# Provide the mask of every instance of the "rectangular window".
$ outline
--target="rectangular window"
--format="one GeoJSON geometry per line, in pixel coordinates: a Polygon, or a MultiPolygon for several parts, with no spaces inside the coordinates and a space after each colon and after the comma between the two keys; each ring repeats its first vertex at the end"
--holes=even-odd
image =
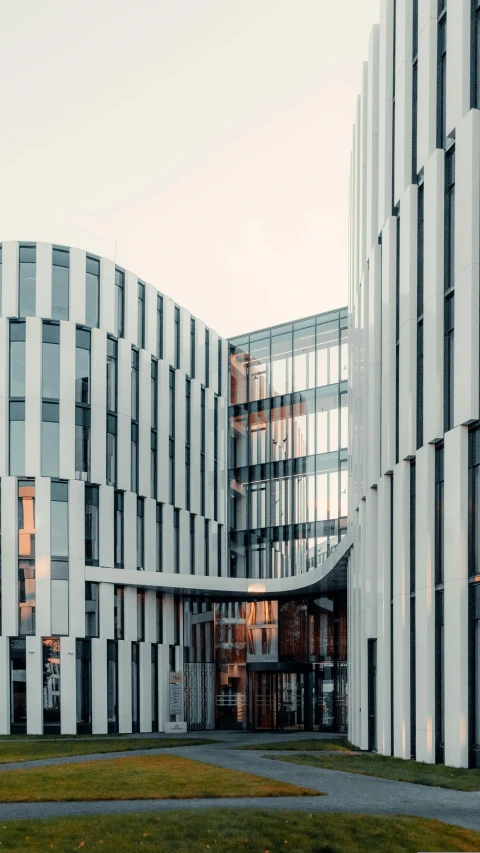
{"type": "Polygon", "coordinates": [[[106,440],[106,481],[107,485],[114,486],[116,485],[116,470],[117,448],[117,420],[116,416],[107,414],[106,427],[107,427],[106,440]]]}
{"type": "Polygon", "coordinates": [[[76,333],[75,377],[75,401],[84,405],[90,405],[91,385],[91,358],[90,354],[91,346],[91,334],[89,330],[77,328],[76,333]]]}
{"type": "Polygon", "coordinates": [[[142,642],[145,640],[145,590],[137,590],[137,641],[142,642]]]}
{"type": "Polygon", "coordinates": [[[123,492],[116,491],[114,494],[114,564],[116,568],[123,568],[124,564],[124,496],[123,492]]]}
{"type": "Polygon", "coordinates": [[[124,587],[122,586],[115,585],[114,590],[114,629],[115,639],[120,640],[124,640],[124,587]]]}
{"type": "Polygon", "coordinates": [[[170,369],[169,374],[169,434],[171,438],[175,438],[175,374],[174,370],[170,369]]]}
{"type": "Polygon", "coordinates": [[[17,402],[10,402],[9,409],[9,471],[10,475],[25,475],[25,402],[15,401],[17,402]]]}
{"type": "Polygon", "coordinates": [[[417,235],[417,317],[423,316],[424,288],[424,185],[423,183],[418,186],[418,204],[417,235]]]}
{"type": "Polygon", "coordinates": [[[169,504],[174,505],[175,503],[175,443],[173,439],[169,439],[169,504]]]}
{"type": "Polygon", "coordinates": [[[444,579],[444,450],[443,445],[436,447],[435,458],[435,585],[443,583],[444,579]]]}
{"type": "Polygon", "coordinates": [[[163,596],[162,592],[156,591],[156,642],[159,644],[163,643],[163,596]]]}
{"type": "Polygon", "coordinates": [[[138,319],[137,338],[138,346],[141,350],[145,348],[145,284],[138,282],[138,319]]]}
{"type": "Polygon", "coordinates": [[[100,300],[100,263],[98,259],[88,256],[86,258],[86,300],[85,325],[91,328],[99,328],[100,300]]]}
{"type": "Polygon", "coordinates": [[[69,631],[69,565],[67,560],[52,560],[51,569],[51,623],[52,635],[68,635],[69,631]]]}
{"type": "MultiPolygon", "coordinates": [[[[107,640],[107,709],[108,733],[118,733],[119,726],[118,721],[118,697],[119,693],[118,686],[118,644],[112,640],[107,640]]],[[[123,600],[123,588],[116,587],[115,590],[122,590],[122,602],[123,600]]],[[[122,636],[116,637],[116,639],[123,639],[123,626],[122,628],[122,636]]]]}
{"type": "Polygon", "coordinates": [[[222,342],[220,338],[218,341],[218,394],[222,397],[222,374],[223,370],[222,359],[222,342]]]}
{"type": "Polygon", "coordinates": [[[190,514],[190,574],[195,575],[195,516],[190,514]]]}
{"type": "Polygon", "coordinates": [[[174,308],[174,354],[175,360],[174,365],[177,370],[180,366],[180,309],[177,305],[174,308]]]}
{"type": "Polygon", "coordinates": [[[91,422],[90,409],[82,406],[75,406],[75,473],[76,479],[87,480],[90,469],[90,426],[91,422]]]}
{"type": "Polygon", "coordinates": [[[210,542],[209,535],[210,537],[209,520],[205,518],[204,525],[204,553],[205,571],[205,575],[210,575],[210,542]]]}
{"type": "Polygon", "coordinates": [[[53,248],[52,253],[52,319],[57,320],[69,320],[69,250],[53,248]]]}
{"type": "Polygon", "coordinates": [[[159,698],[159,682],[158,659],[158,649],[156,645],[152,643],[151,648],[151,693],[152,709],[151,707],[152,715],[152,731],[156,732],[159,728],[158,716],[159,698]]]}
{"type": "Polygon", "coordinates": [[[195,378],[195,371],[196,349],[196,325],[195,318],[191,317],[190,324],[190,374],[191,378],[195,378]]]}
{"type": "Polygon", "coordinates": [[[112,337],[107,337],[107,356],[106,379],[106,401],[107,411],[113,413],[117,412],[117,353],[117,343],[112,337]]]}
{"type": "Polygon", "coordinates": [[[144,501],[142,498],[137,498],[137,515],[136,536],[137,558],[137,569],[144,570],[144,501]]]}
{"type": "Polygon", "coordinates": [[[157,355],[158,359],[163,359],[163,342],[164,338],[163,325],[163,296],[157,293],[157,355]]]}
{"type": "Polygon", "coordinates": [[[445,432],[453,428],[454,422],[454,293],[452,293],[444,300],[444,428],[445,432]]]}
{"type": "Polygon", "coordinates": [[[125,277],[124,272],[118,269],[115,269],[115,324],[114,326],[117,339],[124,337],[124,324],[125,302],[125,277]]]}
{"type": "Polygon", "coordinates": [[[424,378],[424,360],[423,323],[422,319],[417,326],[417,399],[416,403],[417,449],[423,446],[423,410],[424,378]]]}
{"type": "Polygon", "coordinates": [[[26,733],[27,719],[26,671],[26,643],[25,639],[15,638],[10,638],[10,729],[12,734],[17,733],[26,733]]]}
{"type": "Polygon", "coordinates": [[[99,583],[87,582],[85,584],[85,636],[88,638],[99,638],[99,583]]]}
{"type": "Polygon", "coordinates": [[[138,350],[132,348],[131,359],[131,419],[138,422],[139,414],[139,355],[138,350]]]}
{"type": "Polygon", "coordinates": [[[156,359],[152,358],[151,365],[151,425],[152,429],[157,430],[158,428],[158,363],[156,359]]]}
{"type": "Polygon", "coordinates": [[[42,476],[55,477],[59,477],[59,403],[55,402],[42,402],[42,423],[41,446],[41,468],[42,476]]]}
{"type": "Polygon", "coordinates": [[[151,458],[150,462],[151,482],[151,497],[156,500],[157,494],[157,433],[152,430],[151,433],[151,458]]]}
{"type": "Polygon", "coordinates": [[[174,572],[179,574],[180,570],[180,512],[178,509],[174,509],[174,572]]]}
{"type": "Polygon", "coordinates": [[[86,565],[99,566],[99,486],[85,485],[85,561],[86,565]]]}
{"type": "Polygon", "coordinates": [[[220,577],[222,574],[222,533],[223,529],[221,524],[218,524],[217,537],[217,575],[220,577]]]}
{"type": "Polygon", "coordinates": [[[92,734],[92,677],[91,654],[91,644],[89,640],[77,639],[76,642],[76,712],[77,734],[92,734]]]}
{"type": "Polygon", "coordinates": [[[42,395],[44,399],[49,399],[58,400],[60,396],[60,326],[55,323],[48,323],[44,322],[42,329],[42,395]]]}
{"type": "Polygon", "coordinates": [[[185,391],[186,404],[185,411],[185,441],[188,446],[191,444],[191,381],[187,376],[186,380],[185,391]]]}
{"type": "Polygon", "coordinates": [[[131,425],[131,492],[138,492],[138,472],[139,462],[138,439],[138,424],[132,422],[131,425]]]}
{"type": "Polygon", "coordinates": [[[454,267],[455,263],[455,150],[451,149],[445,156],[445,209],[444,214],[445,218],[444,233],[444,290],[447,292],[454,287],[455,279],[455,271],[454,267]]]}
{"type": "Polygon", "coordinates": [[[156,509],[156,571],[159,572],[163,570],[163,505],[157,502],[156,509]]]}
{"type": "Polygon", "coordinates": [[[10,321],[9,335],[10,337],[10,388],[9,390],[10,398],[25,398],[26,359],[26,327],[25,322],[18,322],[10,321]]]}
{"type": "Polygon", "coordinates": [[[138,643],[133,642],[131,648],[131,686],[132,708],[132,732],[139,732],[140,722],[140,699],[139,660],[139,648],[138,643]]]}
{"type": "Polygon", "coordinates": [[[36,581],[35,576],[35,556],[36,550],[35,545],[36,533],[35,510],[35,480],[18,480],[18,591],[19,623],[18,634],[23,635],[30,635],[35,634],[36,581]]]}
{"type": "Polygon", "coordinates": [[[61,717],[60,700],[60,640],[57,638],[43,638],[42,642],[43,680],[43,724],[44,734],[60,734],[60,721],[61,717]]]}
{"type": "Polygon", "coordinates": [[[50,546],[52,559],[57,558],[63,560],[68,559],[69,553],[68,520],[68,483],[59,481],[51,481],[50,531],[50,546]]]}
{"type": "Polygon", "coordinates": [[[186,508],[189,512],[191,508],[191,464],[190,447],[186,445],[185,450],[185,498],[186,508]]]}
{"type": "Polygon", "coordinates": [[[446,139],[446,67],[447,43],[446,18],[445,7],[439,2],[439,14],[437,44],[437,148],[441,148],[445,147],[446,139]]]}
{"type": "Polygon", "coordinates": [[[205,331],[205,387],[208,388],[210,384],[210,332],[208,328],[205,331]]]}
{"type": "Polygon", "coordinates": [[[36,246],[31,245],[29,246],[19,246],[19,317],[35,316],[36,308],[36,246]]]}
{"type": "Polygon", "coordinates": [[[206,402],[205,389],[202,385],[201,392],[201,452],[205,454],[206,440],[206,402]]]}

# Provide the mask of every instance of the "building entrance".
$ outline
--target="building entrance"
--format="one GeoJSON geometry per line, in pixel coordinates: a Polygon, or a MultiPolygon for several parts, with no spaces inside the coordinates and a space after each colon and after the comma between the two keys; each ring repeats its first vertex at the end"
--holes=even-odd
{"type": "Polygon", "coordinates": [[[249,726],[256,731],[302,731],[305,727],[305,680],[304,673],[274,672],[256,672],[249,672],[249,726]]]}

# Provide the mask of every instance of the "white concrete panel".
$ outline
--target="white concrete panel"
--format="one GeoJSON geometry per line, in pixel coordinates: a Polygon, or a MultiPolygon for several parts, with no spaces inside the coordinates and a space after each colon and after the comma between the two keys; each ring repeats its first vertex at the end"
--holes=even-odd
{"type": "Polygon", "coordinates": [[[141,349],[139,361],[139,495],[151,497],[151,492],[150,451],[151,447],[151,356],[141,349]]]}
{"type": "Polygon", "coordinates": [[[136,587],[126,586],[124,593],[124,639],[131,641],[137,641],[137,591],[136,587]]]}
{"type": "Polygon", "coordinates": [[[437,150],[425,165],[424,200],[424,382],[424,442],[434,441],[443,437],[443,304],[444,282],[444,150],[437,150]]]}
{"type": "Polygon", "coordinates": [[[64,479],[73,479],[75,475],[75,404],[74,400],[75,394],[75,326],[71,323],[61,321],[60,326],[60,403],[59,408],[60,418],[59,465],[60,477],[64,479]]]}
{"type": "Polygon", "coordinates": [[[409,677],[410,665],[410,559],[409,546],[410,524],[410,463],[401,462],[395,467],[393,480],[394,490],[394,499],[393,516],[394,520],[393,539],[394,550],[393,557],[393,682],[394,720],[394,753],[396,757],[410,758],[410,685],[409,677]]]}
{"type": "Polygon", "coordinates": [[[10,685],[9,662],[9,638],[4,636],[0,636],[0,683],[4,686],[0,694],[0,734],[10,734],[10,685]]]}
{"type": "Polygon", "coordinates": [[[42,639],[37,636],[26,636],[26,672],[27,694],[27,734],[43,734],[43,664],[42,639]]]}
{"type": "Polygon", "coordinates": [[[424,443],[433,442],[442,438],[443,434],[443,404],[444,378],[443,367],[444,361],[443,338],[443,294],[435,293],[429,300],[424,303],[424,399],[423,432],[424,443]]]}
{"type": "Polygon", "coordinates": [[[145,592],[145,641],[148,643],[156,643],[157,639],[157,614],[156,591],[148,588],[145,592]]]}
{"type": "Polygon", "coordinates": [[[214,330],[210,329],[210,386],[216,394],[218,392],[218,335],[214,330]]]}
{"type": "Polygon", "coordinates": [[[391,683],[390,657],[391,641],[390,635],[391,625],[391,592],[390,575],[391,553],[390,515],[391,509],[391,479],[383,476],[378,482],[378,493],[377,497],[378,513],[378,554],[377,558],[378,572],[377,588],[378,604],[377,678],[377,739],[378,753],[386,755],[391,755],[391,703],[390,699],[391,683]]]}
{"type": "Polygon", "coordinates": [[[62,637],[60,641],[60,706],[61,734],[76,734],[76,640],[72,637],[62,637]]]}
{"type": "Polygon", "coordinates": [[[36,635],[41,636],[51,636],[51,602],[50,557],[50,478],[37,477],[35,483],[35,557],[36,635]]]}
{"type": "Polygon", "coordinates": [[[92,661],[92,734],[99,734],[107,733],[108,729],[107,716],[107,641],[104,639],[92,639],[91,643],[92,661]]]}
{"type": "Polygon", "coordinates": [[[379,139],[379,39],[380,29],[376,24],[372,30],[369,41],[368,80],[368,116],[367,183],[366,242],[368,258],[377,244],[378,238],[378,175],[379,163],[378,159],[379,139]]]}
{"type": "Polygon", "coordinates": [[[415,601],[416,614],[415,627],[416,665],[415,677],[416,685],[416,760],[431,763],[435,760],[435,578],[435,447],[428,444],[418,450],[416,456],[416,523],[415,534],[416,550],[415,573],[416,588],[415,601]]]}
{"type": "Polygon", "coordinates": [[[99,583],[99,607],[100,637],[107,639],[114,639],[114,585],[110,583],[99,583]]]}
{"type": "Polygon", "coordinates": [[[130,271],[125,271],[125,340],[130,344],[139,348],[140,344],[138,340],[138,277],[130,271]]]}
{"type": "Polygon", "coordinates": [[[86,253],[83,249],[70,248],[70,271],[69,275],[70,291],[69,315],[70,321],[76,324],[84,325],[86,312],[86,253]]]}
{"type": "Polygon", "coordinates": [[[174,572],[174,559],[173,536],[173,507],[169,504],[164,504],[163,509],[163,572],[174,572]]]}
{"type": "Polygon", "coordinates": [[[18,316],[18,278],[19,244],[15,241],[6,241],[2,243],[2,315],[5,317],[14,317],[18,316]]]}
{"type": "MultiPolygon", "coordinates": [[[[398,204],[403,194],[411,182],[412,176],[412,61],[405,61],[398,72],[396,80],[395,107],[395,187],[394,204],[398,204]]],[[[410,5],[411,0],[408,0],[408,4],[403,0],[403,5],[410,5]]],[[[411,32],[410,34],[410,46],[411,44],[411,32]]]]}
{"type": "MultiPolygon", "coordinates": [[[[0,372],[0,477],[4,477],[8,472],[8,431],[9,427],[8,392],[9,381],[8,370],[5,369],[0,372]]],[[[5,366],[9,364],[9,322],[0,316],[0,358],[5,366]]]]}
{"type": "Polygon", "coordinates": [[[106,480],[106,375],[107,341],[105,333],[99,329],[93,329],[91,336],[91,481],[97,484],[104,484],[106,480]]]}
{"type": "Polygon", "coordinates": [[[436,148],[436,119],[437,99],[436,95],[437,77],[437,0],[419,0],[418,68],[417,146],[417,172],[421,171],[436,148]]]}
{"type": "Polygon", "coordinates": [[[132,654],[130,641],[118,641],[118,709],[119,733],[130,733],[132,729],[132,691],[131,660],[132,654]]]}
{"type": "Polygon", "coordinates": [[[158,699],[159,731],[165,731],[165,723],[169,721],[169,649],[168,645],[158,645],[158,683],[159,695],[158,699]]]}
{"type": "Polygon", "coordinates": [[[196,378],[201,384],[205,385],[205,323],[196,317],[196,378]]]}
{"type": "Polygon", "coordinates": [[[156,571],[156,501],[147,497],[144,501],[144,523],[145,527],[144,556],[144,567],[146,571],[156,571]]]}
{"type": "Polygon", "coordinates": [[[115,270],[115,266],[113,262],[102,257],[100,260],[100,328],[106,332],[112,334],[116,334],[116,330],[114,327],[114,319],[115,315],[114,306],[115,270]]]}
{"type": "Polygon", "coordinates": [[[41,457],[40,453],[41,431],[41,349],[42,327],[41,323],[37,318],[30,317],[26,318],[26,365],[27,363],[25,390],[26,395],[25,402],[25,475],[37,477],[41,475],[41,457]]]}
{"type": "Polygon", "coordinates": [[[140,692],[140,732],[152,732],[152,676],[151,669],[152,665],[151,658],[151,644],[146,642],[139,643],[139,670],[140,692]]]}
{"type": "Polygon", "coordinates": [[[173,594],[163,594],[163,640],[165,644],[170,645],[174,644],[174,599],[173,594]]]}
{"type": "Polygon", "coordinates": [[[70,635],[76,637],[85,637],[85,495],[83,482],[74,480],[69,482],[69,505],[68,510],[69,532],[69,590],[70,612],[70,635]]]}
{"type": "Polygon", "coordinates": [[[181,306],[180,311],[180,368],[183,373],[190,375],[190,323],[191,313],[181,306]]]}
{"type": "Polygon", "coordinates": [[[393,107],[392,103],[393,91],[393,33],[394,23],[393,19],[394,5],[393,0],[386,0],[381,4],[379,64],[379,166],[378,187],[379,196],[378,205],[378,234],[382,229],[384,224],[390,215],[392,207],[392,145],[393,123],[393,107]]]}
{"type": "Polygon", "coordinates": [[[99,561],[101,566],[114,568],[114,488],[107,486],[100,486],[99,491],[99,528],[100,532],[99,539],[99,561]]]}
{"type": "Polygon", "coordinates": [[[146,313],[145,322],[145,340],[146,350],[154,356],[158,357],[157,346],[158,342],[157,333],[157,298],[158,292],[156,288],[149,284],[145,284],[145,309],[146,313]]]}
{"type": "MultiPolygon", "coordinates": [[[[50,318],[52,315],[52,244],[39,242],[36,246],[36,309],[35,313],[37,318],[50,318]]],[[[27,358],[27,364],[29,363],[27,358]]]]}
{"type": "Polygon", "coordinates": [[[137,570],[136,549],[136,529],[137,507],[137,498],[135,494],[127,491],[124,495],[124,563],[125,569],[137,570]]]}
{"type": "Polygon", "coordinates": [[[400,328],[399,349],[400,354],[399,369],[399,460],[414,457],[416,449],[416,385],[417,363],[416,355],[417,333],[417,324],[415,320],[410,320],[400,328]]]}
{"type": "Polygon", "coordinates": [[[446,23],[447,31],[446,109],[446,132],[448,136],[453,136],[462,119],[470,110],[470,59],[471,48],[470,41],[471,3],[467,0],[448,0],[448,11],[446,23]]]}
{"type": "Polygon", "coordinates": [[[445,764],[451,766],[468,767],[468,429],[460,426],[446,433],[444,450],[444,666],[445,702],[445,764]]]}
{"type": "Polygon", "coordinates": [[[174,301],[165,295],[163,300],[164,314],[164,348],[163,359],[170,365],[175,366],[174,337],[174,301]]]}

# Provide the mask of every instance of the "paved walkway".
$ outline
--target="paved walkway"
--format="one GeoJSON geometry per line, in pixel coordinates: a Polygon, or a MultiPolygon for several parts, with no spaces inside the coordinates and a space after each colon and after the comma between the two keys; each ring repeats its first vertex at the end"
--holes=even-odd
{"type": "MultiPolygon", "coordinates": [[[[186,800],[145,800],[45,803],[22,803],[0,804],[0,820],[62,816],[69,815],[107,814],[178,809],[227,807],[231,808],[294,809],[309,812],[345,812],[377,814],[402,814],[435,818],[454,824],[480,831],[480,792],[468,793],[435,788],[269,760],[262,757],[262,751],[241,751],[238,747],[253,743],[278,742],[280,751],[283,742],[292,736],[278,735],[267,736],[212,732],[211,740],[222,739],[221,743],[161,750],[148,750],[148,754],[173,754],[225,768],[239,770],[259,776],[303,786],[327,793],[326,797],[236,798],[186,800]]],[[[26,762],[0,766],[0,771],[54,764],[72,763],[121,756],[145,755],[145,751],[134,751],[123,753],[110,753],[26,762]]],[[[312,738],[317,736],[305,733],[305,737],[312,738]]]]}

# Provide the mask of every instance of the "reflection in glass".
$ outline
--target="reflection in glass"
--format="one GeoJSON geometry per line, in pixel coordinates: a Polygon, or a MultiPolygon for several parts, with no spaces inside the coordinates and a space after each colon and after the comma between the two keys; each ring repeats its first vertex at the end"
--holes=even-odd
{"type": "Polygon", "coordinates": [[[10,322],[10,397],[25,397],[26,350],[25,337],[26,330],[25,323],[18,323],[10,322]]]}
{"type": "Polygon", "coordinates": [[[42,424],[41,447],[41,468],[42,476],[59,477],[59,403],[42,402],[42,424]]]}
{"type": "Polygon", "coordinates": [[[90,410],[81,406],[75,406],[75,474],[77,479],[87,479],[90,467],[90,410]]]}
{"type": "Polygon", "coordinates": [[[114,497],[114,563],[116,568],[123,568],[124,560],[124,496],[122,492],[115,492],[114,497]]]}
{"type": "Polygon", "coordinates": [[[249,400],[253,401],[265,399],[270,394],[270,339],[267,337],[264,339],[252,342],[250,348],[250,359],[248,363],[249,385],[249,400]]]}
{"type": "Polygon", "coordinates": [[[286,661],[293,661],[300,662],[308,660],[308,605],[307,600],[301,600],[297,601],[290,601],[280,605],[280,659],[286,661]]]}
{"type": "Polygon", "coordinates": [[[58,733],[60,732],[60,640],[52,638],[44,638],[42,643],[43,651],[43,718],[44,732],[47,731],[58,733]]]}
{"type": "Polygon", "coordinates": [[[98,565],[99,555],[99,490],[97,486],[85,486],[85,561],[87,565],[98,565]]]}
{"type": "Polygon", "coordinates": [[[9,409],[10,414],[9,435],[9,469],[10,475],[23,475],[25,472],[25,402],[11,402],[9,409]]]}
{"type": "Polygon", "coordinates": [[[19,317],[35,316],[36,304],[36,246],[20,246],[19,251],[19,317]]]}
{"type": "Polygon", "coordinates": [[[290,332],[285,334],[279,334],[272,337],[271,346],[271,396],[283,395],[291,392],[292,388],[292,336],[290,332]]]}
{"type": "Polygon", "coordinates": [[[91,644],[89,640],[77,639],[76,642],[76,711],[77,733],[91,733],[92,721],[92,678],[91,655],[91,644]]]}
{"type": "Polygon", "coordinates": [[[90,332],[85,330],[77,329],[76,336],[75,378],[75,399],[77,403],[90,404],[90,332]]]}
{"type": "Polygon", "coordinates": [[[246,728],[246,619],[245,602],[222,602],[215,605],[215,638],[217,669],[216,676],[216,724],[218,728],[231,728],[242,729],[246,728]]]}
{"type": "Polygon", "coordinates": [[[26,732],[27,714],[26,671],[26,643],[25,639],[19,638],[10,638],[10,713],[11,733],[17,733],[26,732]]]}
{"type": "Polygon", "coordinates": [[[310,327],[294,331],[294,390],[298,391],[315,388],[315,325],[310,326],[310,327]]]}
{"type": "Polygon", "coordinates": [[[139,678],[140,674],[139,661],[139,647],[138,643],[132,642],[131,677],[132,713],[132,732],[138,732],[140,725],[140,683],[139,678]]]}
{"type": "Polygon", "coordinates": [[[274,601],[247,602],[247,663],[267,661],[278,662],[278,602],[274,601]]]}
{"type": "Polygon", "coordinates": [[[99,637],[99,583],[87,582],[85,584],[85,633],[86,637],[93,638],[99,637]]]}
{"type": "Polygon", "coordinates": [[[118,733],[118,647],[116,642],[112,640],[107,640],[107,709],[108,733],[118,733]]]}

